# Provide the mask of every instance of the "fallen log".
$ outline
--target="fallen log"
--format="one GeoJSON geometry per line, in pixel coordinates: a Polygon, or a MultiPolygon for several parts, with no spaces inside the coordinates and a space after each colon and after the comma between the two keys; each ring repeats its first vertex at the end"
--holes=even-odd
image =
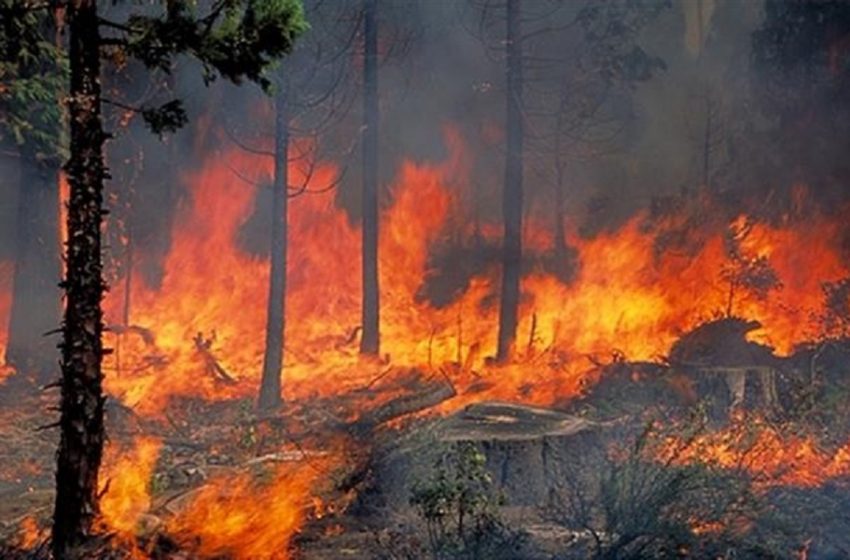
{"type": "Polygon", "coordinates": [[[374,409],[363,414],[354,422],[348,425],[348,433],[360,442],[369,441],[369,446],[359,445],[354,447],[355,452],[349,458],[350,469],[336,487],[337,491],[344,495],[367,484],[376,466],[383,460],[384,452],[376,443],[375,432],[382,425],[399,418],[435,407],[457,395],[457,390],[444,373],[440,378],[432,378],[424,388],[393,399],[374,409]]]}
{"type": "Polygon", "coordinates": [[[441,404],[457,395],[456,389],[448,379],[441,379],[428,386],[426,390],[396,398],[362,415],[349,427],[349,431],[356,436],[362,436],[372,431],[381,425],[401,417],[423,411],[441,404]]]}
{"type": "Polygon", "coordinates": [[[150,329],[137,325],[128,325],[112,324],[105,327],[106,331],[111,332],[118,336],[121,336],[129,334],[135,334],[139,336],[146,346],[156,346],[155,334],[150,329]]]}

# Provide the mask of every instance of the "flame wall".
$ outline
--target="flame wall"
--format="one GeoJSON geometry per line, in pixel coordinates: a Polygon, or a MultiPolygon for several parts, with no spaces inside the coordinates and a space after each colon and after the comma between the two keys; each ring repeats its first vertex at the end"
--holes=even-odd
{"type": "MultiPolygon", "coordinates": [[[[840,248],[841,225],[812,214],[803,221],[789,215],[773,225],[748,221],[744,215],[731,223],[710,222],[686,234],[694,240],[687,250],[658,250],[660,237],[682,226],[680,216],[653,220],[639,214],[618,230],[587,239],[570,233],[570,242],[577,250],[577,277],[568,285],[541,270],[531,270],[524,278],[517,351],[521,359],[548,349],[564,357],[558,368],[528,368],[519,363],[500,368],[490,396],[515,399],[523,389],[523,399],[546,403],[576,394],[584,379],[588,356],[619,352],[631,359],[646,360],[665,354],[678,334],[703,320],[720,315],[728,306],[729,286],[722,273],[730,261],[724,240],[749,223],[740,245],[747,258],[764,257],[775,270],[783,286],[762,300],[742,290],[734,297],[733,312],[765,324],[753,336],[787,354],[796,344],[819,334],[818,314],[822,311],[822,283],[849,275],[840,248]]],[[[240,229],[254,213],[258,187],[245,182],[233,170],[250,170],[253,177],[273,174],[270,159],[233,150],[213,154],[198,171],[185,175],[192,197],[179,213],[161,287],[153,290],[137,282],[131,295],[131,323],[150,329],[156,336],[155,347],[129,335],[122,342],[122,374],[107,376],[107,388],[132,406],[154,411],[174,394],[254,394],[262,362],[268,277],[268,259],[250,254],[239,245],[240,229]],[[244,381],[236,388],[218,386],[191,343],[197,332],[213,339],[213,351],[230,374],[244,381]],[[150,357],[158,351],[168,360],[156,367],[150,357]]],[[[452,303],[438,307],[417,295],[429,273],[429,253],[450,235],[471,236],[470,222],[459,202],[467,186],[470,158],[458,133],[448,128],[446,138],[449,156],[441,163],[404,162],[391,188],[392,200],[381,214],[380,257],[382,351],[398,366],[440,365],[458,359],[481,371],[496,348],[498,265],[484,269],[452,303]]],[[[360,318],[360,232],[329,193],[298,196],[290,202],[285,391],[290,397],[341,391],[373,377],[381,365],[361,363],[349,335],[360,318]]],[[[531,217],[525,229],[526,248],[544,252],[554,245],[546,220],[531,217]]],[[[310,188],[318,190],[334,181],[338,171],[331,163],[320,165],[310,180],[310,188]]],[[[116,289],[105,302],[111,322],[120,316],[122,294],[116,289]]],[[[484,224],[483,233],[496,245],[500,234],[497,224],[484,224]]],[[[294,163],[290,169],[294,184],[303,179],[306,171],[294,163]]]]}
{"type": "MultiPolygon", "coordinates": [[[[586,357],[617,352],[639,361],[665,354],[679,333],[722,312],[728,307],[729,287],[722,271],[729,266],[728,238],[737,236],[746,259],[766,258],[783,286],[761,299],[745,291],[735,296],[733,312],[764,324],[753,336],[785,353],[802,341],[821,335],[822,283],[850,275],[841,247],[842,225],[819,214],[789,215],[768,224],[742,216],[728,224],[710,220],[688,229],[684,215],[658,218],[638,214],[620,229],[588,239],[567,231],[569,241],[576,251],[576,276],[568,284],[538,267],[524,275],[516,360],[505,366],[493,366],[485,359],[495,351],[499,265],[483,266],[454,301],[437,307],[420,295],[422,285],[431,275],[429,256],[437,245],[472,236],[471,220],[461,204],[466,194],[471,159],[457,131],[446,130],[447,159],[436,163],[405,161],[390,189],[393,196],[380,217],[380,266],[383,351],[394,365],[436,367],[459,360],[462,366],[453,370],[462,395],[449,403],[454,408],[474,399],[499,398],[546,404],[576,395],[595,376],[586,357]],[[661,238],[683,229],[688,240],[675,250],[659,250],[661,238]],[[465,392],[474,383],[478,392],[465,392]]],[[[120,366],[112,356],[106,368],[106,389],[141,414],[157,414],[172,395],[193,395],[211,398],[254,395],[262,365],[269,259],[247,251],[240,241],[245,223],[266,208],[257,206],[259,190],[233,170],[259,178],[273,173],[269,159],[226,150],[210,155],[199,169],[183,176],[191,195],[178,212],[161,285],[155,289],[135,281],[130,296],[130,324],[150,330],[152,341],[141,330],[120,336],[120,366]],[[235,386],[218,384],[192,340],[199,333],[212,342],[212,352],[238,382],[235,386]]],[[[360,319],[360,231],[329,193],[302,195],[290,201],[285,390],[290,399],[337,393],[366,384],[387,365],[360,359],[350,333],[360,319]]],[[[263,495],[276,495],[273,517],[247,505],[258,498],[247,477],[220,481],[204,491],[172,526],[176,534],[200,538],[201,553],[251,558],[259,551],[281,551],[301,522],[314,484],[327,469],[279,468],[263,495]]],[[[104,500],[104,518],[111,530],[130,536],[149,499],[147,485],[158,455],[158,442],[142,439],[127,449],[113,450],[105,478],[115,477],[104,500]]],[[[788,453],[806,460],[799,471],[780,480],[811,482],[814,471],[846,470],[846,451],[834,456],[813,451],[810,443],[802,441],[788,453]]],[[[554,244],[547,218],[531,215],[525,227],[525,247],[531,252],[551,252],[554,244]]],[[[312,174],[308,187],[317,191],[332,183],[340,172],[333,163],[323,163],[312,174]]],[[[0,325],[9,312],[11,266],[0,265],[0,325]]],[[[106,298],[107,324],[120,323],[124,295],[118,286],[106,298]]],[[[500,226],[484,223],[481,228],[488,245],[498,246],[500,226]]],[[[307,171],[295,163],[290,168],[293,184],[304,180],[307,171]]],[[[720,462],[728,455],[723,443],[710,442],[720,462]]],[[[772,434],[764,432],[765,445],[777,448],[772,434]]],[[[116,335],[110,333],[107,346],[118,345],[116,335]]],[[[0,329],[0,350],[6,340],[5,329],[0,329]]]]}

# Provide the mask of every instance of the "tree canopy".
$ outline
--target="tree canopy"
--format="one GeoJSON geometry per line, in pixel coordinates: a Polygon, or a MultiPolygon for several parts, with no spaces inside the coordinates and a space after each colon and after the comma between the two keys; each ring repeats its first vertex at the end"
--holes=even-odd
{"type": "Polygon", "coordinates": [[[10,142],[18,146],[28,144],[39,160],[58,162],[66,156],[62,131],[63,115],[61,101],[62,92],[67,86],[68,67],[67,60],[61,47],[49,40],[49,30],[54,28],[52,17],[46,10],[33,10],[26,1],[16,0],[0,0],[0,98],[0,140],[10,142]]]}
{"type": "MultiPolygon", "coordinates": [[[[257,83],[267,90],[273,85],[273,78],[267,72],[277,59],[291,52],[296,38],[308,29],[301,2],[297,0],[220,0],[213,3],[207,12],[202,14],[195,1],[187,0],[161,2],[156,11],[130,14],[123,22],[100,18],[105,30],[102,41],[106,47],[113,50],[112,56],[134,58],[150,69],[170,73],[175,58],[186,54],[202,63],[204,80],[208,83],[220,76],[238,84],[246,79],[257,83]]],[[[155,133],[172,131],[185,125],[187,118],[180,99],[173,99],[157,107],[141,108],[142,117],[155,133]]]]}

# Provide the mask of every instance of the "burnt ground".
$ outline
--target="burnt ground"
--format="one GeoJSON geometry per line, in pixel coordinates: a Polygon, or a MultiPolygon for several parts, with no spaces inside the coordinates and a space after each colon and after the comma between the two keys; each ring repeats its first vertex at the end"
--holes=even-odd
{"type": "MultiPolygon", "coordinates": [[[[657,446],[672,435],[684,440],[729,429],[730,387],[716,371],[704,371],[693,364],[776,368],[778,406],[766,409],[757,375],[747,375],[742,425],[754,418],[783,434],[811,437],[825,454],[834,453],[850,436],[850,385],[845,374],[850,358],[845,341],[834,341],[800,348],[792,357],[779,359],[766,349],[747,346],[739,325],[719,325],[684,335],[668,363],[633,363],[620,359],[600,366],[599,381],[579,398],[554,408],[487,402],[476,403],[445,417],[428,413],[428,408],[446,400],[442,387],[433,388],[425,373],[408,370],[393,372],[368,392],[290,403],[278,418],[257,418],[247,399],[212,403],[190,398],[172,402],[162,419],[143,419],[116,403],[108,405],[110,444],[124,447],[137,435],[153,435],[163,441],[150,486],[153,504],[141,522],[140,537],[154,559],[201,557],[167,533],[166,522],[193,495],[219,477],[247,471],[261,480],[264,466],[300,462],[333,439],[343,450],[344,459],[317,491],[326,506],[319,516],[314,511],[293,541],[293,557],[313,560],[332,558],[414,559],[427,557],[532,559],[688,557],[697,558],[792,558],[825,559],[850,557],[850,463],[815,484],[766,484],[751,470],[718,465],[684,466],[675,459],[688,443],[663,460],[657,446]],[[457,511],[466,516],[458,528],[457,511]]],[[[0,386],[0,463],[0,532],[8,545],[18,542],[21,525],[28,516],[47,527],[51,511],[55,430],[36,428],[50,424],[56,395],[18,377],[0,386]]]]}

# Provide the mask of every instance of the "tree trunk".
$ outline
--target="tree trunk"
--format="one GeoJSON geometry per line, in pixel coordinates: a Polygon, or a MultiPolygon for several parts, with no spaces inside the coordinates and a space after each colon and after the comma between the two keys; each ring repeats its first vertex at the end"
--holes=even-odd
{"type": "Polygon", "coordinates": [[[264,410],[273,410],[281,406],[281,379],[285,334],[285,316],[287,253],[287,222],[288,202],[287,198],[289,127],[285,86],[276,95],[275,171],[273,192],[269,291],[263,371],[259,396],[259,407],[264,410]]]}
{"type": "Polygon", "coordinates": [[[520,22],[520,0],[507,0],[506,14],[507,18],[507,108],[506,112],[507,136],[505,182],[502,205],[504,228],[502,273],[497,360],[504,361],[510,358],[515,343],[518,318],[522,252],[521,241],[523,202],[523,126],[521,110],[522,102],[522,52],[520,22]]]}
{"type": "Polygon", "coordinates": [[[21,148],[21,169],[16,230],[16,250],[13,295],[9,326],[9,337],[5,360],[19,372],[35,374],[40,383],[48,382],[57,369],[58,355],[55,344],[44,334],[57,328],[60,321],[60,294],[57,286],[61,273],[60,246],[58,224],[59,217],[57,171],[39,162],[30,146],[26,145],[21,148]]]}
{"type": "Polygon", "coordinates": [[[705,188],[710,190],[710,165],[712,134],[712,115],[713,109],[708,93],[706,93],[706,112],[703,143],[703,160],[702,183],[705,188]]]}
{"type": "Polygon", "coordinates": [[[66,14],[69,31],[70,88],[69,105],[70,129],[70,158],[66,166],[70,188],[67,224],[66,277],[62,284],[66,294],[66,307],[62,330],[63,334],[61,368],[60,441],[57,460],[55,505],[52,536],[53,554],[58,559],[82,557],[80,548],[92,534],[94,522],[98,513],[98,475],[104,442],[102,376],[102,317],[101,302],[105,287],[102,275],[101,246],[101,226],[103,214],[103,184],[106,174],[103,158],[104,133],[102,129],[98,17],[96,0],[78,0],[67,3],[66,14]]]}
{"type": "Polygon", "coordinates": [[[555,201],[554,206],[555,218],[555,253],[559,263],[563,263],[568,257],[568,254],[565,233],[566,221],[565,217],[564,182],[564,174],[562,165],[558,162],[557,167],[557,181],[554,194],[555,201]]]}
{"type": "Polygon", "coordinates": [[[565,194],[566,170],[567,166],[563,152],[562,131],[564,127],[563,120],[563,99],[562,107],[557,116],[554,143],[554,158],[553,165],[555,172],[554,197],[555,253],[559,263],[563,263],[567,257],[567,248],[565,236],[565,194]]]}
{"type": "Polygon", "coordinates": [[[364,121],[363,154],[362,217],[363,242],[362,251],[362,333],[360,349],[361,354],[378,355],[380,350],[379,335],[379,293],[378,270],[378,121],[379,117],[378,96],[377,51],[377,12],[376,0],[364,0],[364,121]]]}

